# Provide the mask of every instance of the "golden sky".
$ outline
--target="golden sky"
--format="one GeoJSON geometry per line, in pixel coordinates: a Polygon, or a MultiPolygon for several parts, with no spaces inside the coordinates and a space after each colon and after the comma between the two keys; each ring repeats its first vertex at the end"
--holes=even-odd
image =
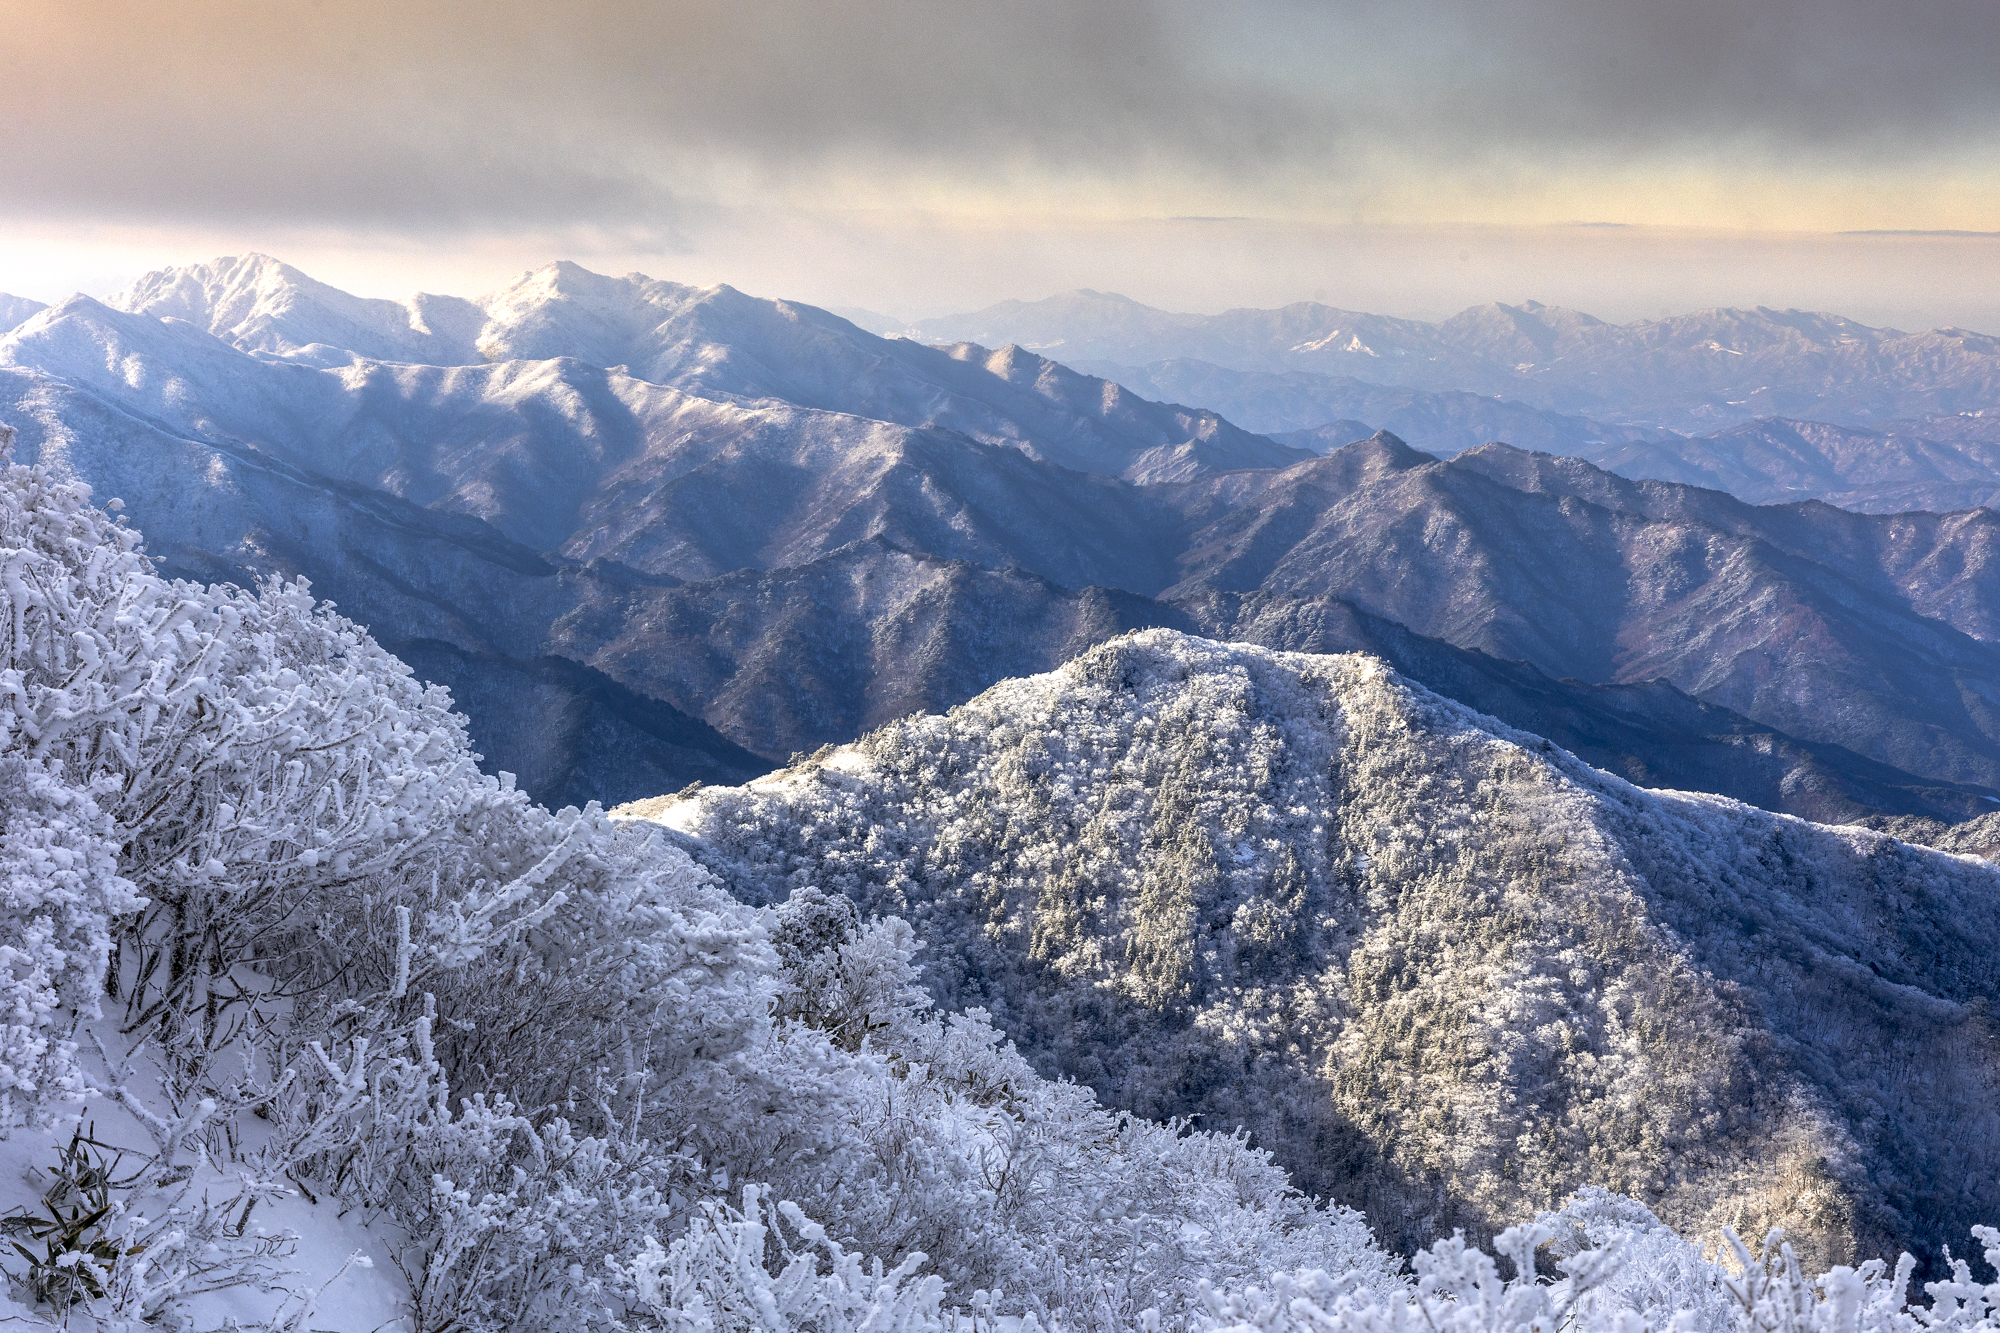
{"type": "Polygon", "coordinates": [[[401,294],[412,285],[472,292],[553,257],[914,315],[1085,284],[1189,309],[1310,299],[1416,315],[1492,299],[1562,300],[1622,319],[1709,304],[1821,306],[1892,323],[2000,323],[1995,237],[1841,234],[2000,232],[2000,14],[1992,0],[1497,0],[923,3],[433,3],[0,0],[0,287],[46,299],[71,289],[104,290],[149,267],[259,248],[369,294],[401,294]]]}

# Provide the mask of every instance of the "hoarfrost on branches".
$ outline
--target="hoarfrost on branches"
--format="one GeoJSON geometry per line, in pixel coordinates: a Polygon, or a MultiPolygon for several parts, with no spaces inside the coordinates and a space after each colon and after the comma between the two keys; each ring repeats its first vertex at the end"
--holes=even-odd
{"type": "Polygon", "coordinates": [[[1312,1203],[1248,1143],[1107,1113],[1082,1087],[1043,1081],[978,1013],[933,1012],[910,926],[804,893],[782,912],[743,905],[656,829],[611,823],[596,807],[549,812],[480,771],[451,703],[298,583],[208,587],[159,577],[132,532],[44,470],[7,466],[0,482],[0,873],[8,890],[0,932],[10,966],[0,1044],[0,1108],[20,1126],[54,1125],[86,1095],[134,1124],[146,1207],[178,1229],[110,1253],[92,1307],[102,1318],[163,1320],[193,1291],[272,1280],[275,1242],[243,1225],[264,1202],[290,1196],[346,1211],[376,1231],[407,1288],[413,1330],[616,1329],[672,1324],[680,1298],[654,1280],[732,1226],[769,1225],[791,1247],[766,1277],[811,1285],[811,1323],[867,1318],[858,1291],[915,1328],[952,1309],[1076,1322],[1197,1308],[1199,1282],[1232,1283],[1299,1262],[1356,1271],[1371,1289],[1399,1290],[1394,1264],[1354,1214],[1312,1203]],[[852,1287],[836,1300],[821,1262],[852,1287]]]}
{"type": "Polygon", "coordinates": [[[1595,1184],[1644,1200],[1691,1236],[1783,1225],[1807,1263],[1824,1266],[1913,1247],[1934,1275],[1946,1244],[2000,1209],[2000,1072],[1983,1005],[2000,987],[2000,871],[1860,829],[1822,827],[1707,795],[1645,791],[1400,679],[1373,658],[1282,653],[1149,629],[1103,644],[1049,675],[1003,683],[944,715],[911,717],[745,788],[706,788],[648,812],[737,891],[771,902],[808,888],[849,897],[860,913],[902,917],[929,942],[924,983],[944,1008],[985,1007],[1043,1075],[1072,1077],[1140,1115],[1249,1127],[1305,1187],[1362,1208],[1385,1241],[1416,1250],[1460,1227],[1479,1240],[1595,1184]]]}

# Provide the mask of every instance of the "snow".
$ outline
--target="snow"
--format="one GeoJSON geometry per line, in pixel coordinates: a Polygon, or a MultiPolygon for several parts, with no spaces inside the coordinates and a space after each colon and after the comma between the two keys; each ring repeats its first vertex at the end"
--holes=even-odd
{"type": "MultiPolygon", "coordinates": [[[[151,275],[117,298],[30,312],[0,338],[0,369],[46,417],[39,466],[0,469],[0,1209],[34,1209],[78,1115],[145,1167],[95,1226],[105,1291],[69,1313],[70,1326],[599,1333],[690,1327],[941,1330],[945,1327],[1635,1333],[1644,1328],[1861,1333],[1994,1328],[2000,1292],[1955,1269],[1929,1311],[1904,1308],[1910,1268],[1846,1264],[1847,1223],[1924,1189],[1932,1229],[1993,1215],[2000,1146],[1978,1000],[1993,989],[2000,878],[1991,866],[1693,795],[1642,791],[1406,683],[1373,659],[1272,653],[1156,631],[1124,637],[1047,676],[1006,682],[946,717],[914,717],[749,784],[553,814],[478,771],[451,703],[297,583],[218,588],[168,580],[65,473],[77,452],[136,440],[207,441],[518,523],[515,540],[623,558],[669,484],[744,453],[879,480],[944,429],[1038,457],[1154,481],[1280,458],[1210,414],[1148,402],[1021,349],[879,340],[815,308],[553,264],[482,300],[362,301],[254,254],[151,275]],[[1299,1181],[1368,1203],[1391,1235],[1466,1223],[1516,1266],[1454,1239],[1418,1251],[1409,1283],[1357,1213],[1301,1196],[1299,1181]],[[508,514],[506,480],[565,495],[553,519],[508,514]],[[634,476],[622,529],[577,474],[634,476]],[[447,495],[431,462],[483,449],[484,470],[447,495]],[[1789,1226],[1757,1257],[1722,1223],[1789,1226]],[[1533,1280],[1540,1245],[1564,1262],[1561,1282],[1533,1280]]],[[[1338,331],[1298,350],[1380,354],[1338,331]]],[[[0,1315],[47,1324],[18,1283],[0,1315]]],[[[208,454],[217,493],[238,475],[208,454]]]]}
{"type": "MultiPolygon", "coordinates": [[[[1984,1098],[1985,1059],[1959,1047],[1965,988],[2000,987],[1987,941],[2000,930],[2000,871],[1855,829],[1823,828],[1714,796],[1644,791],[1399,679],[1375,658],[1279,653],[1149,630],[1110,641],[1050,675],[1006,682],[949,713],[895,723],[858,743],[872,767],[805,767],[745,788],[703,788],[672,811],[689,851],[755,901],[777,901],[807,885],[842,891],[868,911],[905,915],[938,953],[931,988],[946,1008],[1006,996],[1004,1027],[1039,1061],[1140,1112],[1246,1123],[1316,1190],[1372,1199],[1366,1158],[1355,1175],[1330,1167],[1315,1145],[1357,1133],[1404,1175],[1461,1200],[1463,1225],[1494,1225],[1587,1183],[1645,1196],[1688,1233],[1710,1236],[1730,1217],[1784,1223],[1812,1255],[1844,1252],[1807,1192],[1775,1191],[1758,1163],[1800,1151],[1824,1157],[1846,1209],[1927,1178],[1933,1153],[1969,1154],[1980,1163],[1936,1215],[1902,1233],[1910,1243],[1942,1244],[1999,1207],[2000,1131],[1984,1098]],[[1871,1108],[1914,1078],[1937,1117],[1887,1130],[1871,1108]],[[1905,931],[1926,939],[1921,965],[1902,952],[1905,931]],[[1906,1050],[1917,1031],[1929,1045],[1918,1073],[1906,1050]]],[[[1378,1226],[1398,1224],[1393,1197],[1369,1205],[1378,1226]]]]}
{"type": "MultiPolygon", "coordinates": [[[[759,406],[778,401],[917,428],[941,427],[1078,469],[1143,481],[1179,480],[1208,471],[1283,464],[1307,455],[1196,410],[1152,403],[1015,347],[966,357],[909,341],[882,339],[815,307],[751,297],[726,286],[691,287],[634,274],[608,278],[567,262],[548,265],[479,300],[420,295],[395,303],[351,297],[267,256],[252,255],[150,274],[100,307],[157,327],[171,323],[276,366],[351,376],[386,362],[465,367],[507,362],[582,363],[709,400],[759,406]],[[1189,450],[1169,467],[1145,460],[1150,450],[1189,450]]],[[[207,425],[244,438],[285,438],[326,408],[285,411],[285,427],[273,431],[269,415],[246,431],[206,377],[188,376],[187,401],[206,403],[207,425]]],[[[89,351],[31,336],[0,356],[0,364],[28,366],[114,388],[85,369],[89,351]]],[[[104,329],[110,322],[73,299],[58,310],[104,329]]],[[[159,411],[157,386],[135,383],[116,387],[144,390],[148,410],[159,411]]]]}
{"type": "Polygon", "coordinates": [[[1278,1267],[1331,1267],[1365,1290],[1392,1297],[1403,1287],[1357,1214],[1314,1204],[1244,1140],[1113,1116],[1077,1085],[1042,1080],[977,1011],[937,1013],[916,984],[918,941],[901,919],[858,920],[845,901],[801,892],[773,913],[742,905],[644,822],[606,820],[595,807],[551,813],[477,770],[450,702],[295,584],[208,588],[159,578],[124,528],[48,469],[0,468],[0,732],[13,773],[5,855],[25,869],[0,934],[19,971],[18,1039],[0,1048],[19,1206],[38,1197],[18,1167],[41,1161],[86,1103],[104,1141],[136,1154],[80,1236],[91,1287],[68,1317],[109,1327],[497,1328],[613,1333],[763,1304],[824,1329],[942,1329],[965,1313],[1059,1322],[1131,1321],[1146,1307],[1192,1318],[1204,1283],[1242,1283],[1278,1267]],[[62,914],[77,924],[58,956],[36,957],[62,914]]]}

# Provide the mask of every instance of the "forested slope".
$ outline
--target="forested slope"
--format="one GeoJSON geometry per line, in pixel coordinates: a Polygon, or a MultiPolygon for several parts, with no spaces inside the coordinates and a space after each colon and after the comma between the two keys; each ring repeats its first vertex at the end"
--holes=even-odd
{"type": "Polygon", "coordinates": [[[1356,1202],[1400,1248],[1465,1225],[1487,1231],[1592,1182],[1646,1199],[1684,1230],[1784,1223],[1810,1252],[1831,1260],[1909,1245],[1928,1255],[2000,1204],[2000,1127],[1993,1110],[1995,1051],[1984,1010],[1999,983],[2000,871],[1861,830],[1817,826],[1719,798],[1644,791],[1402,680],[1371,658],[1276,653],[1151,629],[1111,641],[1050,675],[1005,683],[945,715],[907,719],[756,784],[638,805],[740,892],[770,902],[805,884],[842,891],[868,912],[906,914],[933,950],[926,981],[943,1004],[983,1004],[1044,1070],[1085,1080],[1116,1105],[1250,1127],[1307,1186],[1356,1202]]]}
{"type": "Polygon", "coordinates": [[[807,891],[776,912],[747,907],[654,831],[609,823],[595,804],[552,812],[478,770],[452,701],[294,583],[243,589],[162,579],[127,528],[47,469],[0,465],[0,943],[0,1119],[18,1167],[0,1187],[8,1216],[69,1209],[9,1257],[11,1318],[104,1326],[375,1329],[384,1300],[412,1332],[730,1328],[749,1311],[825,1329],[943,1329],[963,1310],[1088,1326],[1132,1325],[1146,1307],[1185,1323],[1201,1309],[1201,1282],[1240,1285],[1300,1267],[1329,1269],[1392,1299],[1403,1289],[1355,1214],[1314,1205],[1243,1141],[1109,1114],[1080,1087],[1043,1082],[976,1013],[937,1013],[917,987],[909,927],[807,891]],[[303,1283],[298,1270],[359,1239],[361,1247],[303,1283]]]}

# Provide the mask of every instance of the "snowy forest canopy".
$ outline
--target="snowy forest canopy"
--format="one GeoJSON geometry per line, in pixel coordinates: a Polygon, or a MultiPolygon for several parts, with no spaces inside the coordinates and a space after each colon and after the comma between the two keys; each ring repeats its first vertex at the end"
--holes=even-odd
{"type": "MultiPolygon", "coordinates": [[[[411,1333],[496,1329],[945,1329],[997,1318],[1050,1327],[1311,1329],[1966,1328],[1994,1326],[2000,1297],[1961,1264],[1908,1308],[1910,1265],[1839,1267],[1815,1282],[1777,1242],[1705,1256],[1632,1201],[1590,1189],[1495,1238],[1502,1260],[1442,1238],[1402,1269],[1356,1213],[1300,1195],[1269,1155],[1241,1138],[1106,1110],[1083,1085],[1043,1078],[978,1009],[940,1010],[921,986],[923,950],[905,919],[804,881],[771,907],[747,906],[660,828],[587,809],[549,812],[479,770],[451,702],[297,584],[202,586],[156,575],[134,532],[44,469],[0,470],[0,882],[1,1098],[11,1162],[40,1168],[37,1186],[10,1183],[11,1298],[27,1320],[177,1328],[325,1326],[334,1297],[289,1279],[327,1214],[359,1227],[411,1333]]],[[[1163,934],[1121,985],[1156,1008],[1209,983],[1163,934]]],[[[1431,853],[1390,840],[1376,855],[1384,876],[1431,853]]],[[[1278,931],[1251,907],[1243,931],[1278,931]]]]}

